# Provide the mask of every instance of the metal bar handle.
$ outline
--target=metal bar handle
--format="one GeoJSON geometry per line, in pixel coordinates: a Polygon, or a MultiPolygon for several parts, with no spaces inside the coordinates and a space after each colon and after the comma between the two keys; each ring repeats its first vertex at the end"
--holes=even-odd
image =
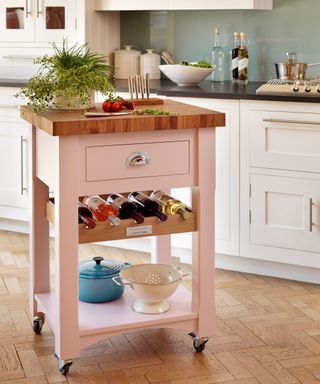
{"type": "Polygon", "coordinates": [[[40,0],[37,0],[37,17],[38,19],[41,14],[42,16],[42,5],[40,5],[40,0]]]}
{"type": "Polygon", "coordinates": [[[26,18],[28,18],[29,14],[31,17],[32,13],[30,9],[29,11],[29,0],[25,0],[25,6],[26,14],[26,18]]]}
{"type": "Polygon", "coordinates": [[[2,104],[1,106],[0,104],[0,109],[19,109],[19,105],[8,105],[2,104]]]}
{"type": "Polygon", "coordinates": [[[24,171],[23,173],[24,167],[24,144],[26,141],[26,140],[21,134],[20,139],[20,166],[21,164],[20,173],[20,192],[22,196],[26,190],[27,192],[27,188],[24,185],[24,171]]]}
{"type": "Polygon", "coordinates": [[[314,125],[320,125],[320,120],[319,122],[313,121],[302,121],[294,120],[278,119],[266,118],[261,121],[265,122],[276,123],[295,124],[314,125]]]}
{"type": "Polygon", "coordinates": [[[312,198],[310,198],[309,201],[309,231],[312,232],[313,230],[313,226],[317,226],[317,224],[313,222],[313,207],[318,208],[319,210],[320,206],[314,203],[312,198]]]}

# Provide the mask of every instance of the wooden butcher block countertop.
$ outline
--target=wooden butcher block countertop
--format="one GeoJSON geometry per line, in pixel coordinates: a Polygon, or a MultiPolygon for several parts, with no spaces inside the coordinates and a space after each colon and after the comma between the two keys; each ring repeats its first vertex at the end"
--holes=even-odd
{"type": "MultiPolygon", "coordinates": [[[[161,115],[129,115],[88,118],[84,116],[82,111],[69,111],[47,110],[42,113],[34,113],[29,106],[21,106],[21,117],[33,125],[43,130],[49,134],[55,136],[82,135],[89,134],[151,131],[213,127],[225,125],[225,117],[224,113],[206,109],[177,102],[170,100],[165,100],[162,105],[157,105],[138,107],[135,109],[141,109],[150,108],[162,110],[174,113],[174,115],[165,116],[161,115]]],[[[102,112],[101,104],[96,104],[96,108],[90,112],[95,111],[102,112]]]]}

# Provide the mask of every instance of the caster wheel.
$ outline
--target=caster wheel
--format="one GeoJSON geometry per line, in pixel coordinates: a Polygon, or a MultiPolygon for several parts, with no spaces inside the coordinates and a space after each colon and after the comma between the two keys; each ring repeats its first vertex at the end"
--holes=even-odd
{"type": "Polygon", "coordinates": [[[65,376],[68,374],[70,367],[72,364],[73,363],[72,360],[59,360],[58,363],[58,367],[61,374],[65,376]]]}
{"type": "Polygon", "coordinates": [[[195,334],[192,332],[188,334],[188,335],[192,337],[193,341],[193,346],[196,352],[200,353],[201,352],[205,349],[205,345],[208,341],[210,339],[206,338],[200,338],[195,334]]]}
{"type": "Polygon", "coordinates": [[[38,315],[34,317],[33,321],[33,325],[32,325],[34,333],[36,334],[40,334],[43,326],[44,324],[45,318],[44,314],[38,314],[38,315]]]}

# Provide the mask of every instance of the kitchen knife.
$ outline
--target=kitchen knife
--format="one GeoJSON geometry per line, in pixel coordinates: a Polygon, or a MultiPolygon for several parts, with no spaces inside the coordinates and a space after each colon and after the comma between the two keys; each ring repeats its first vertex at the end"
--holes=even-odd
{"type": "Polygon", "coordinates": [[[132,77],[130,74],[128,77],[128,87],[130,95],[130,98],[132,101],[133,97],[133,86],[132,77]]]}
{"type": "Polygon", "coordinates": [[[143,76],[141,75],[139,75],[139,82],[140,86],[141,98],[144,99],[144,83],[143,76]]]}
{"type": "Polygon", "coordinates": [[[150,82],[149,73],[146,73],[145,77],[146,93],[146,97],[149,98],[150,98],[150,82]]]}
{"type": "Polygon", "coordinates": [[[138,75],[134,75],[134,79],[135,91],[136,99],[140,98],[139,97],[139,88],[138,79],[138,75]]]}

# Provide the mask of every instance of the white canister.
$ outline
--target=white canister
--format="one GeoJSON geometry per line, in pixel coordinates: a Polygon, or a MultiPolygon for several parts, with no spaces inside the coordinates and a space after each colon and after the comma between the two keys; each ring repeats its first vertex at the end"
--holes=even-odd
{"type": "Polygon", "coordinates": [[[160,55],[153,52],[153,49],[146,49],[147,53],[142,54],[140,58],[140,73],[145,76],[147,72],[148,74],[149,72],[149,78],[152,79],[160,79],[160,71],[159,67],[160,63],[160,55]]]}
{"type": "Polygon", "coordinates": [[[132,49],[132,46],[124,46],[125,49],[120,49],[122,50],[115,51],[115,79],[127,79],[129,75],[138,74],[140,73],[140,60],[141,52],[137,50],[132,49]]]}

